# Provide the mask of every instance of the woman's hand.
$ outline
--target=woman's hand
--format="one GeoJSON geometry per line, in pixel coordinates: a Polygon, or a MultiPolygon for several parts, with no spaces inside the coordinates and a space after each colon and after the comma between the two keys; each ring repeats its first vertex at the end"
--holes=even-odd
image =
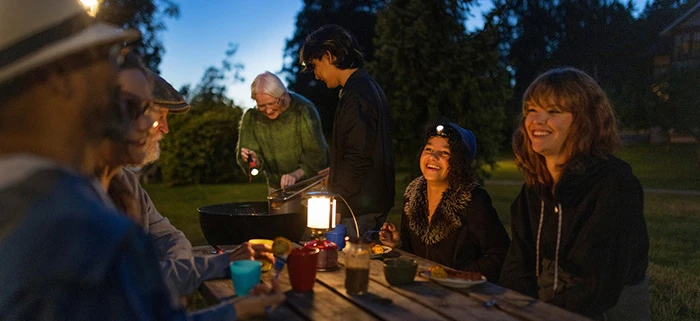
{"type": "Polygon", "coordinates": [[[256,164],[258,164],[258,161],[256,152],[248,149],[246,148],[241,148],[240,151],[241,156],[243,160],[247,162],[248,160],[248,158],[249,154],[252,158],[252,161],[256,164]]]}
{"type": "Polygon", "coordinates": [[[243,260],[255,260],[253,259],[269,261],[274,264],[274,258],[271,247],[267,245],[263,244],[251,244],[245,241],[244,243],[232,251],[233,252],[228,253],[230,261],[243,260]]]}
{"type": "Polygon", "coordinates": [[[400,244],[400,232],[396,229],[395,225],[391,223],[385,222],[382,227],[379,233],[379,238],[382,243],[387,246],[394,247],[398,247],[400,244]]]}
{"type": "Polygon", "coordinates": [[[317,175],[327,175],[323,181],[321,182],[321,186],[326,187],[328,186],[328,183],[330,171],[330,167],[328,167],[318,172],[317,175]]]}
{"type": "Polygon", "coordinates": [[[285,187],[295,184],[298,180],[299,182],[300,178],[304,176],[304,170],[300,168],[290,173],[282,175],[281,179],[280,180],[280,184],[281,188],[287,188],[285,187]]]}
{"type": "Polygon", "coordinates": [[[258,283],[250,292],[248,296],[243,297],[233,302],[236,312],[237,319],[245,319],[264,314],[268,308],[273,309],[285,300],[285,296],[280,289],[277,280],[273,279],[272,282],[272,289],[266,286],[258,283]]]}

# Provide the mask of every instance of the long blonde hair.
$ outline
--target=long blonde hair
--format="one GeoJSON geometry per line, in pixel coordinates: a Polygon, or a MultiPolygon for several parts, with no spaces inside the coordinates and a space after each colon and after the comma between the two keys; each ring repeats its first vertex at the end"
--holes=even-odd
{"type": "Polygon", "coordinates": [[[565,163],[559,165],[563,170],[580,171],[584,160],[590,157],[599,157],[604,158],[619,149],[620,143],[615,116],[608,98],[596,81],[584,72],[570,67],[564,67],[550,70],[536,78],[530,85],[523,96],[522,113],[518,128],[513,135],[512,144],[516,164],[525,176],[527,186],[543,185],[550,188],[553,184],[553,179],[548,170],[543,156],[534,152],[525,127],[525,120],[529,104],[536,104],[544,106],[553,104],[560,107],[562,111],[572,113],[573,120],[562,148],[562,152],[566,159],[565,163]]]}

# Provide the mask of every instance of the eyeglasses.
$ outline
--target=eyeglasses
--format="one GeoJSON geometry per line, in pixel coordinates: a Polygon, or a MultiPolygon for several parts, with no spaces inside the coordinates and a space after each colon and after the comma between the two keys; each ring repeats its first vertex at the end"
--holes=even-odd
{"type": "Polygon", "coordinates": [[[261,112],[266,110],[269,108],[274,109],[279,103],[281,99],[281,97],[276,99],[272,102],[263,104],[257,104],[256,107],[261,112]]]}
{"type": "Polygon", "coordinates": [[[120,91],[120,108],[125,118],[133,122],[143,115],[147,114],[152,115],[158,111],[152,99],[146,100],[142,100],[139,96],[125,91],[120,91]]]}

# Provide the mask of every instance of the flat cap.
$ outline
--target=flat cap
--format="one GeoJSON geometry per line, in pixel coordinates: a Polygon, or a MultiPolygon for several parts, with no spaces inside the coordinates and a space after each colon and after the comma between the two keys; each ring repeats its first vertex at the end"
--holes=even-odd
{"type": "Polygon", "coordinates": [[[153,81],[153,92],[152,92],[154,103],[156,106],[169,109],[170,113],[183,113],[188,111],[191,106],[177,90],[169,83],[156,73],[150,71],[153,81]]]}

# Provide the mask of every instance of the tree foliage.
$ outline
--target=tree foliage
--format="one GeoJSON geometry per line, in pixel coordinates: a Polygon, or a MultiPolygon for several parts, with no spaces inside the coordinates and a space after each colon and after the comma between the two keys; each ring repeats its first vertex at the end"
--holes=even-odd
{"type": "Polygon", "coordinates": [[[291,90],[304,96],[314,102],[318,110],[322,123],[324,133],[329,137],[332,130],[334,115],[338,102],[339,89],[328,89],[323,82],[316,80],[313,73],[302,73],[299,61],[299,51],[307,35],[323,25],[330,24],[337,24],[354,34],[363,49],[366,61],[372,61],[374,57],[374,46],[372,42],[375,33],[374,28],[376,20],[376,12],[384,6],[384,1],[380,0],[304,0],[304,5],[302,9],[297,15],[294,34],[286,43],[284,54],[286,62],[282,71],[288,74],[287,81],[291,90]]]}
{"type": "Polygon", "coordinates": [[[640,36],[636,28],[631,1],[626,4],[616,0],[559,1],[543,0],[498,0],[501,40],[500,47],[505,61],[512,70],[514,79],[514,93],[508,115],[512,119],[519,116],[522,95],[531,82],[540,74],[552,68],[564,66],[572,66],[587,72],[605,89],[616,107],[629,106],[629,92],[645,87],[637,83],[640,74],[647,74],[650,69],[650,61],[647,48],[638,48],[640,36]]]}
{"type": "Polygon", "coordinates": [[[189,113],[182,115],[172,115],[168,118],[170,131],[161,142],[161,171],[164,182],[172,185],[241,182],[247,179],[235,162],[235,149],[238,138],[238,128],[243,111],[226,96],[226,81],[243,81],[239,74],[243,67],[241,63],[232,63],[232,58],[238,47],[231,44],[220,67],[211,66],[207,68],[199,83],[192,89],[188,84],[180,91],[188,100],[192,107],[189,113]]]}
{"type": "Polygon", "coordinates": [[[375,42],[375,59],[369,67],[386,92],[392,109],[396,159],[401,166],[415,169],[416,153],[422,145],[422,127],[430,120],[447,119],[474,131],[478,141],[477,164],[487,163],[493,164],[502,140],[501,128],[504,121],[503,110],[506,100],[510,96],[508,74],[500,63],[496,43],[498,33],[491,23],[479,32],[468,34],[465,29],[465,22],[471,1],[450,0],[446,1],[394,0],[378,15],[375,42]]]}
{"type": "Polygon", "coordinates": [[[573,66],[585,71],[598,81],[610,98],[624,128],[640,129],[658,125],[664,117],[660,115],[654,90],[658,89],[659,81],[654,75],[653,57],[665,52],[668,40],[661,37],[660,32],[694,5],[698,0],[656,0],[648,2],[636,19],[633,13],[635,9],[631,1],[609,0],[566,1],[534,0],[496,0],[501,38],[499,46],[502,56],[512,71],[514,82],[514,93],[509,110],[511,119],[517,117],[522,95],[527,87],[537,75],[551,68],[562,66],[573,66]]]}
{"type": "Polygon", "coordinates": [[[142,34],[142,38],[134,44],[135,50],[144,57],[144,61],[151,70],[158,71],[158,67],[165,52],[160,36],[161,33],[167,29],[164,20],[167,18],[179,18],[179,6],[171,0],[105,0],[101,2],[96,19],[118,25],[127,28],[134,28],[140,30],[142,34]]]}
{"type": "Polygon", "coordinates": [[[171,116],[170,124],[173,129],[162,141],[161,146],[163,150],[160,161],[163,181],[171,185],[201,184],[241,182],[246,179],[235,162],[235,151],[238,135],[238,126],[242,113],[240,108],[231,108],[227,106],[219,106],[219,108],[206,111],[200,114],[196,113],[188,115],[175,115],[171,116]]]}

